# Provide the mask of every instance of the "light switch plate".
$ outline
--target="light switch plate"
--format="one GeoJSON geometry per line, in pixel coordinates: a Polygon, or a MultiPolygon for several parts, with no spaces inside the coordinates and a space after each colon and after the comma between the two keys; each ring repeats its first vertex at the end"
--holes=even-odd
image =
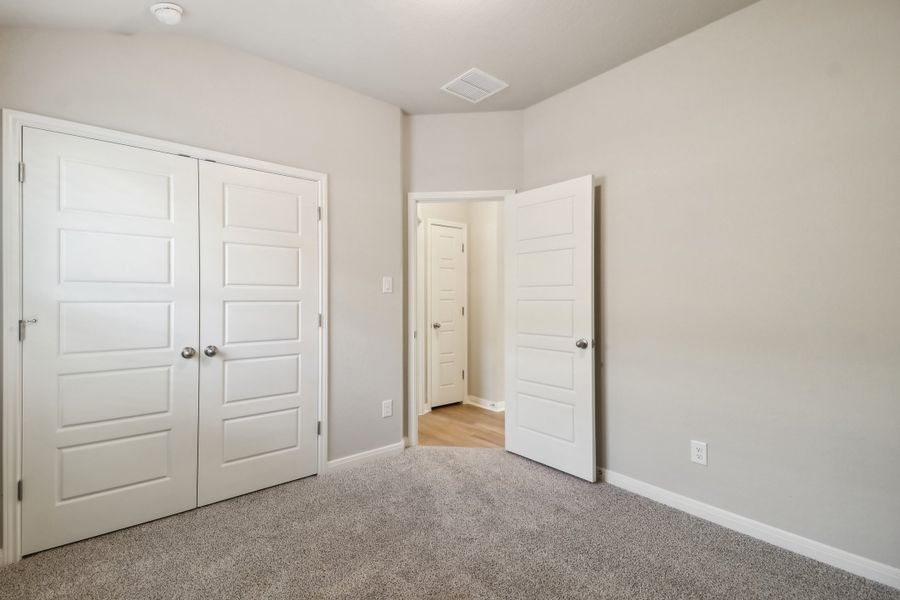
{"type": "Polygon", "coordinates": [[[382,418],[387,418],[392,416],[392,400],[388,399],[382,401],[382,418]]]}
{"type": "Polygon", "coordinates": [[[389,276],[383,276],[382,281],[382,293],[393,293],[393,278],[389,276]]]}

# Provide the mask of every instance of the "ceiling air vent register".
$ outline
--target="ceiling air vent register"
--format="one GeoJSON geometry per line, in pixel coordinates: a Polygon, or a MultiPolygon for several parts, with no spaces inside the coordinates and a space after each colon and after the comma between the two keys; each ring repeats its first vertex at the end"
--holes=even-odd
{"type": "Polygon", "coordinates": [[[476,68],[472,68],[444,85],[441,89],[453,95],[473,103],[477,103],[493,95],[506,88],[508,84],[476,68]]]}

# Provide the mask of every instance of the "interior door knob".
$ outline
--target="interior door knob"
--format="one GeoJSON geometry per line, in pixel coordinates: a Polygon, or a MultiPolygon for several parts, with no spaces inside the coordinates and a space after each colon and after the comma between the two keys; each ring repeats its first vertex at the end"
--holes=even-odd
{"type": "Polygon", "coordinates": [[[181,356],[185,359],[191,359],[196,354],[196,350],[194,348],[190,347],[184,347],[181,352],[181,356]]]}
{"type": "Polygon", "coordinates": [[[586,349],[588,346],[588,341],[583,338],[582,338],[575,342],[576,346],[581,349],[586,349]]]}
{"type": "Polygon", "coordinates": [[[208,357],[212,357],[216,355],[218,351],[217,347],[213,345],[209,345],[203,350],[204,354],[208,357]]]}
{"type": "Polygon", "coordinates": [[[439,322],[434,322],[432,326],[434,329],[438,329],[441,328],[441,323],[439,322]]]}

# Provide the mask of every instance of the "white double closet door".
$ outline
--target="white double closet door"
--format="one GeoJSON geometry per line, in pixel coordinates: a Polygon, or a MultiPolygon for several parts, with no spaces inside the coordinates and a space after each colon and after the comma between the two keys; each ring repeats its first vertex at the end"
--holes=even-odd
{"type": "Polygon", "coordinates": [[[315,473],[317,469],[318,316],[319,289],[318,224],[319,186],[316,182],[26,127],[23,132],[23,158],[28,173],[23,188],[23,314],[26,334],[23,344],[22,547],[26,554],[125,527],[315,473]]]}

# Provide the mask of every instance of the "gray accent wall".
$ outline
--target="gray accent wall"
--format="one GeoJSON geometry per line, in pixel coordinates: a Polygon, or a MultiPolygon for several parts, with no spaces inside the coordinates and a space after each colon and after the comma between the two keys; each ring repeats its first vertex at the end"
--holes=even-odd
{"type": "Polygon", "coordinates": [[[765,0],[524,111],[524,185],[526,189],[590,173],[602,178],[605,398],[600,439],[604,468],[893,566],[900,566],[900,3],[895,0],[765,0]],[[689,462],[690,440],[708,442],[708,467],[689,462]]]}

